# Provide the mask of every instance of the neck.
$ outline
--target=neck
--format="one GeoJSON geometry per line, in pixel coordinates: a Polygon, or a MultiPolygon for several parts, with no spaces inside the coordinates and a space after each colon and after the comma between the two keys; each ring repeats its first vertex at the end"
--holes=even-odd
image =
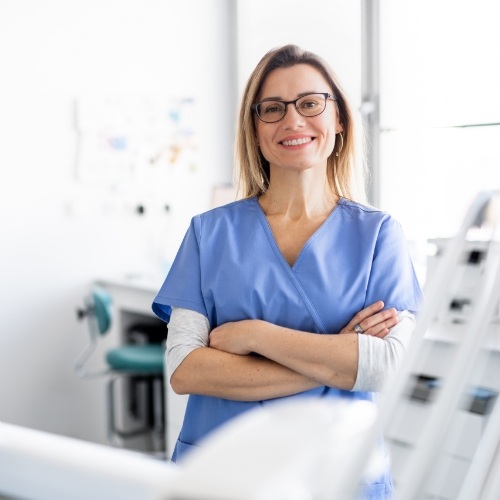
{"type": "Polygon", "coordinates": [[[289,215],[292,219],[307,218],[314,218],[330,212],[335,206],[338,200],[331,190],[325,177],[317,179],[306,179],[304,175],[298,175],[296,179],[292,179],[288,176],[284,178],[281,178],[273,172],[268,190],[258,199],[266,215],[289,215]]]}

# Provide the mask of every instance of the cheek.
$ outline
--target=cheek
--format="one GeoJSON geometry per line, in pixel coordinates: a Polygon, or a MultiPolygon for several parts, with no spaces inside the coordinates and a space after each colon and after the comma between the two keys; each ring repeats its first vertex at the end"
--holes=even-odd
{"type": "Polygon", "coordinates": [[[259,145],[259,149],[261,154],[264,158],[266,161],[270,162],[272,157],[272,154],[269,148],[265,143],[266,142],[261,142],[259,145]]]}
{"type": "Polygon", "coordinates": [[[330,154],[332,153],[335,146],[336,138],[335,126],[330,123],[331,122],[326,122],[325,125],[325,150],[330,154]]]}
{"type": "Polygon", "coordinates": [[[270,150],[270,146],[272,145],[272,141],[268,134],[261,133],[257,127],[257,143],[261,152],[266,159],[268,159],[268,153],[270,150]]]}
{"type": "Polygon", "coordinates": [[[327,149],[329,157],[332,154],[335,146],[336,140],[335,132],[336,131],[332,130],[328,138],[327,145],[326,149],[327,149]]]}
{"type": "Polygon", "coordinates": [[[255,128],[255,130],[257,142],[259,146],[266,142],[267,135],[265,130],[263,130],[263,128],[259,122],[255,128]]]}

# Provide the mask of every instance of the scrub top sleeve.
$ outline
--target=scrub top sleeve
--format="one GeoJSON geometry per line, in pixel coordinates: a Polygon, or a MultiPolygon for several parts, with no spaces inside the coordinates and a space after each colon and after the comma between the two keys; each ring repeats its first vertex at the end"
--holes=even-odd
{"type": "Polygon", "coordinates": [[[416,276],[403,231],[399,223],[390,216],[381,225],[375,248],[366,297],[365,307],[379,300],[385,301],[385,308],[393,307],[400,311],[407,310],[416,313],[422,301],[422,292],[416,276]]]}
{"type": "Polygon", "coordinates": [[[201,289],[201,273],[200,258],[199,237],[201,226],[201,222],[199,216],[195,216],[192,220],[168,274],[153,303],[152,310],[159,318],[168,323],[169,321],[172,307],[178,307],[193,310],[207,317],[208,317],[201,289]]]}

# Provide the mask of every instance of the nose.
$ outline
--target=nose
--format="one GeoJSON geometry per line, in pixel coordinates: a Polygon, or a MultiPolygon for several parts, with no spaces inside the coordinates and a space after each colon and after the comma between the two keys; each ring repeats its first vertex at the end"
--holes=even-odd
{"type": "Polygon", "coordinates": [[[286,108],[286,112],[284,118],[283,116],[282,122],[285,126],[292,127],[303,125],[305,121],[305,117],[298,112],[294,104],[295,103],[288,103],[286,108]]]}

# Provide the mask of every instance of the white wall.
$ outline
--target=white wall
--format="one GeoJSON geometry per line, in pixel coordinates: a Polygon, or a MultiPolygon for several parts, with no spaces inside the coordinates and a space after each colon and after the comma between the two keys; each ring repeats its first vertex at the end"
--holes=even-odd
{"type": "Polygon", "coordinates": [[[500,96],[498,89],[500,66],[498,62],[500,3],[496,0],[473,2],[466,0],[451,0],[408,2],[387,0],[380,2],[381,42],[380,72],[381,154],[381,208],[390,212],[403,224],[407,237],[421,245],[424,260],[427,238],[449,237],[455,234],[478,191],[500,188],[500,151],[497,145],[500,139],[500,96]]]}
{"type": "Polygon", "coordinates": [[[215,107],[214,96],[233,95],[228,40],[228,1],[222,0],[3,0],[0,4],[0,266],[0,420],[95,441],[103,441],[104,419],[102,404],[104,395],[94,382],[77,380],[73,371],[74,360],[85,344],[85,328],[76,321],[75,310],[94,278],[127,272],[148,272],[170,257],[177,247],[191,215],[210,207],[212,186],[231,179],[233,108],[215,107]],[[172,207],[169,215],[139,217],[131,211],[135,202],[148,203],[147,193],[130,191],[126,197],[106,187],[79,183],[76,174],[77,139],[74,123],[74,99],[91,96],[100,97],[108,95],[194,96],[198,104],[199,158],[195,174],[190,171],[168,176],[164,201],[172,207]],[[160,232],[151,230],[158,223],[160,232]]]}
{"type": "Polygon", "coordinates": [[[350,99],[354,110],[360,106],[361,96],[361,2],[340,0],[311,0],[305,4],[296,0],[275,0],[271,2],[264,0],[238,0],[238,48],[239,90],[242,91],[248,77],[255,66],[266,52],[275,47],[291,43],[318,54],[328,62],[338,77],[350,99]]]}

